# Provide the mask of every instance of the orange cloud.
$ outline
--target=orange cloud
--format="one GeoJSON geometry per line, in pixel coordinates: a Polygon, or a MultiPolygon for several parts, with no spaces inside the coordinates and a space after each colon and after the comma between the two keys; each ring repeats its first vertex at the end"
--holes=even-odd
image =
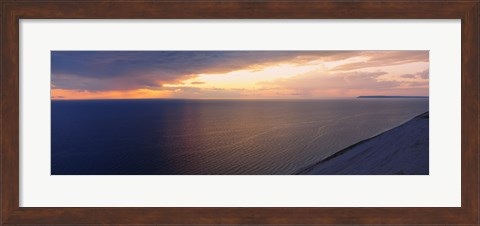
{"type": "Polygon", "coordinates": [[[166,98],[171,97],[173,92],[170,90],[158,90],[140,89],[124,91],[94,91],[96,92],[81,90],[51,89],[51,95],[52,99],[73,99],[71,100],[78,99],[138,99],[161,98],[166,98]]]}

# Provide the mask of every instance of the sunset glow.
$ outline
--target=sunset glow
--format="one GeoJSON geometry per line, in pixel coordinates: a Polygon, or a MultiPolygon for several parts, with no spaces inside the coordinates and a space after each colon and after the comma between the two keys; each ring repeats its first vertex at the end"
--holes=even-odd
{"type": "Polygon", "coordinates": [[[354,97],[360,95],[419,95],[428,96],[429,66],[428,51],[198,51],[53,51],[52,56],[52,99],[127,99],[150,98],[224,99],[313,99],[354,97]]]}

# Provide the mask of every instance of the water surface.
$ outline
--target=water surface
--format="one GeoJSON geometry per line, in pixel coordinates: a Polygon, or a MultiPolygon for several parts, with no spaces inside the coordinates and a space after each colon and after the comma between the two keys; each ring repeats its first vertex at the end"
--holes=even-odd
{"type": "Polygon", "coordinates": [[[399,125],[428,110],[428,99],[343,99],[339,100],[80,100],[70,101],[64,100],[52,101],[51,115],[52,129],[52,157],[51,174],[56,175],[200,175],[212,174],[245,175],[280,175],[293,174],[305,167],[321,160],[352,144],[373,136],[399,125]]]}

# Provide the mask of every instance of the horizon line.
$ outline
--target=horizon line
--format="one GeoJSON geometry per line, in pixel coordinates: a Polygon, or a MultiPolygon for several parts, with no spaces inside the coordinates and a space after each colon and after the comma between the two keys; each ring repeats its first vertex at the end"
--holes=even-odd
{"type": "MultiPolygon", "coordinates": [[[[52,101],[71,101],[94,100],[321,100],[344,99],[359,99],[359,97],[366,97],[364,96],[353,96],[351,97],[342,97],[320,98],[266,98],[107,98],[79,99],[62,99],[64,98],[58,99],[49,99],[52,101]]],[[[418,97],[429,98],[429,96],[408,96],[386,95],[382,96],[378,95],[373,95],[369,97],[374,97],[372,96],[380,97],[391,97],[389,96],[400,97],[397,99],[401,99],[403,97],[407,98],[412,97],[418,97]]],[[[375,98],[370,98],[373,99],[375,98]]]]}

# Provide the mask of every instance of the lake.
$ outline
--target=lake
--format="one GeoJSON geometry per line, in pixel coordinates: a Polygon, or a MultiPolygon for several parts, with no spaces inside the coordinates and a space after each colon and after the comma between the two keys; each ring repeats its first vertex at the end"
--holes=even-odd
{"type": "Polygon", "coordinates": [[[138,100],[51,100],[51,175],[285,175],[294,174],[303,168],[324,159],[350,145],[396,127],[429,109],[428,99],[403,99],[352,99],[318,100],[184,100],[162,99],[138,100]]]}

